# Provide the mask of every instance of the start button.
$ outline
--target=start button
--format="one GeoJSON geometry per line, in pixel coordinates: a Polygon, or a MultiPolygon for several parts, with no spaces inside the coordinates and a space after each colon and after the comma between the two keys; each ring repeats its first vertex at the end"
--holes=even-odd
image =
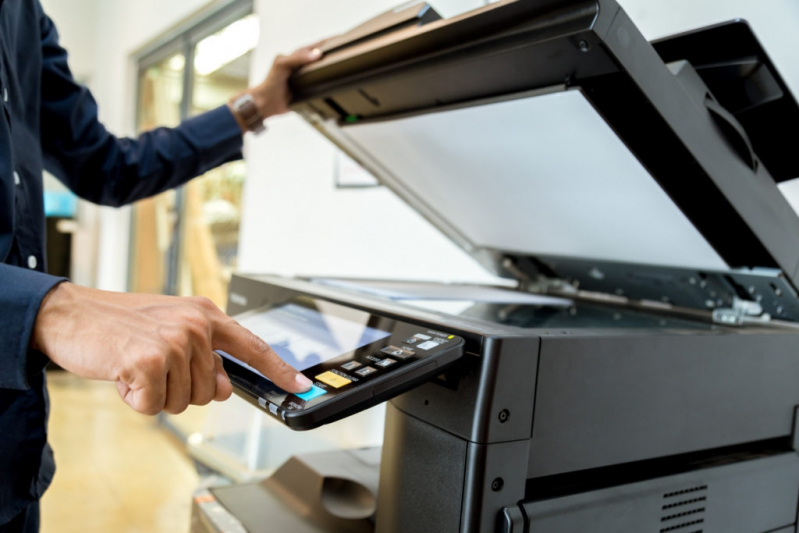
{"type": "Polygon", "coordinates": [[[328,371],[316,376],[315,379],[332,387],[336,388],[340,388],[353,382],[352,381],[330,371],[328,371]]]}

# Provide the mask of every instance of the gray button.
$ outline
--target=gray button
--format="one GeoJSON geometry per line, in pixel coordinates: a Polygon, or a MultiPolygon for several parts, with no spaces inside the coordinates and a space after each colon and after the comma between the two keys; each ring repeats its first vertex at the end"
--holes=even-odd
{"type": "Polygon", "coordinates": [[[355,373],[363,377],[367,376],[378,371],[374,368],[369,366],[367,366],[355,372],[355,373]]]}
{"type": "Polygon", "coordinates": [[[344,369],[347,370],[354,370],[361,367],[362,366],[360,362],[354,361],[350,361],[340,366],[344,369]]]}
{"type": "Polygon", "coordinates": [[[32,255],[28,257],[28,266],[30,269],[34,269],[37,267],[38,263],[37,258],[32,255]]]}
{"type": "Polygon", "coordinates": [[[7,88],[4,87],[3,92],[3,98],[4,102],[8,102],[8,93],[7,88]]]}
{"type": "Polygon", "coordinates": [[[416,354],[412,351],[408,350],[392,345],[384,348],[380,352],[397,357],[404,360],[414,356],[416,354]]]}
{"type": "Polygon", "coordinates": [[[396,364],[396,361],[389,358],[380,361],[376,363],[376,365],[381,367],[386,368],[395,364],[396,364]]]}
{"type": "Polygon", "coordinates": [[[427,351],[428,350],[434,349],[439,347],[439,344],[431,340],[418,345],[415,347],[418,349],[427,351]]]}
{"type": "Polygon", "coordinates": [[[15,185],[19,185],[21,184],[21,180],[19,175],[18,172],[15,171],[13,174],[15,185]]]}

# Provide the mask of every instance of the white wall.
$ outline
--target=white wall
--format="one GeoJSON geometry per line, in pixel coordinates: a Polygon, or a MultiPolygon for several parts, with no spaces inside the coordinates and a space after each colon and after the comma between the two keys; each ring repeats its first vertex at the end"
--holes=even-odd
{"type": "Polygon", "coordinates": [[[94,70],[95,30],[98,22],[96,8],[99,0],[41,0],[44,10],[56,24],[62,43],[66,43],[69,48],[70,56],[70,66],[76,78],[84,82],[90,82],[94,70]]]}
{"type": "MultiPolygon", "coordinates": [[[[334,189],[335,150],[330,143],[296,116],[275,118],[269,125],[270,131],[261,137],[248,139],[247,148],[249,171],[246,187],[239,269],[249,272],[266,272],[294,275],[298,274],[483,281],[492,279],[481,267],[385,188],[355,189],[334,189]]],[[[267,71],[275,55],[341,32],[398,4],[398,0],[258,0],[256,5],[262,21],[262,40],[254,57],[253,82],[259,81],[267,71]]],[[[484,0],[443,0],[434,4],[445,17],[483,5],[484,0]]]]}

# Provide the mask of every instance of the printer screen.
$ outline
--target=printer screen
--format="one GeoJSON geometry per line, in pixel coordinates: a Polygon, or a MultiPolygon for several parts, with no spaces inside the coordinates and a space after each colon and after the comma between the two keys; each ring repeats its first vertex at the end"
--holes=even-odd
{"type": "Polygon", "coordinates": [[[717,270],[730,268],[721,258],[577,89],[388,120],[343,125],[342,134],[412,192],[419,202],[428,206],[477,247],[506,252],[717,270]]]}
{"type": "MultiPolygon", "coordinates": [[[[258,310],[236,317],[238,322],[267,342],[282,359],[295,368],[301,371],[381,339],[389,336],[390,332],[374,328],[367,325],[372,315],[365,312],[318,300],[297,299],[281,306],[258,310]]],[[[244,366],[249,366],[227,354],[222,353],[223,356],[233,359],[244,366]]],[[[262,375],[250,367],[252,371],[262,375]]]]}

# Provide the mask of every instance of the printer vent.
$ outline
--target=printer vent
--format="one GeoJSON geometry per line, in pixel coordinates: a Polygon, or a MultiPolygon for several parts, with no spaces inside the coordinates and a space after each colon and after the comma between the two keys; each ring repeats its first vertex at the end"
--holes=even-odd
{"type": "Polygon", "coordinates": [[[708,485],[702,485],[663,494],[664,501],[662,507],[661,526],[660,533],[703,533],[705,507],[708,485]]]}

